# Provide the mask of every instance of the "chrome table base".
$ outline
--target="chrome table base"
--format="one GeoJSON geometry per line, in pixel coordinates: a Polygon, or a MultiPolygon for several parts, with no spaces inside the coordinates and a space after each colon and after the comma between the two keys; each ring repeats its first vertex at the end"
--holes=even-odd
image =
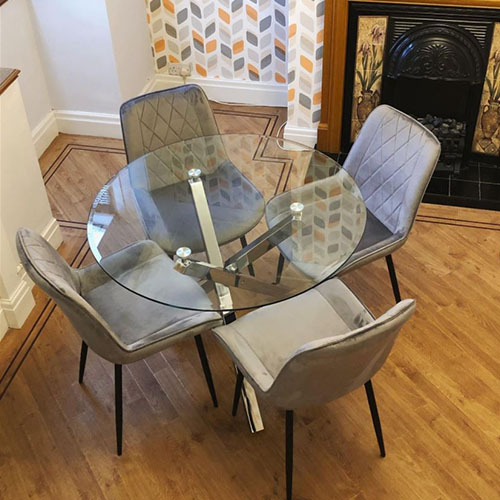
{"type": "MultiPolygon", "coordinates": [[[[208,258],[210,264],[221,268],[225,267],[220,251],[203,184],[200,178],[201,172],[198,168],[188,171],[190,185],[194,203],[202,234],[208,258]]],[[[263,430],[264,428],[255,391],[245,380],[243,386],[243,399],[251,432],[257,432],[263,430]]],[[[233,305],[229,288],[219,283],[215,283],[217,293],[221,309],[230,311],[233,305]]],[[[185,266],[189,265],[187,259],[189,256],[190,252],[186,252],[187,248],[181,248],[177,254],[181,261],[179,264],[185,266]]],[[[224,317],[225,324],[228,324],[236,319],[234,312],[228,312],[224,317]]]]}

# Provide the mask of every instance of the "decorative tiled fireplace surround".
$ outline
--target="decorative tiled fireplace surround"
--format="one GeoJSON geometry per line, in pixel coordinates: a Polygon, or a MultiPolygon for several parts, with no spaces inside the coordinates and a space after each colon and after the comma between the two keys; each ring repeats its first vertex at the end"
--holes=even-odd
{"type": "Polygon", "coordinates": [[[430,122],[430,114],[438,119],[433,128],[444,146],[441,160],[423,201],[500,210],[500,10],[368,2],[349,2],[345,72],[341,150],[347,152],[371,110],[381,103],[391,104],[423,121],[430,122]]]}

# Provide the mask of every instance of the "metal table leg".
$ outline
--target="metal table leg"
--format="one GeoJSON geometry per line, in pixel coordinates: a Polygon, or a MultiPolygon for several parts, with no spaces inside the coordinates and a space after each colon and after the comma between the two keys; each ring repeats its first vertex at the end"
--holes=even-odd
{"type": "MultiPolygon", "coordinates": [[[[264,427],[262,418],[257,398],[255,391],[251,385],[244,378],[242,389],[242,397],[251,432],[253,433],[262,431],[264,427]]],[[[224,323],[227,325],[235,321],[236,317],[234,312],[229,312],[224,317],[224,323]]],[[[235,366],[235,374],[237,371],[236,364],[235,366]]]]}
{"type": "Polygon", "coordinates": [[[244,379],[242,390],[242,395],[245,408],[251,432],[253,433],[262,431],[264,427],[261,415],[260,410],[255,391],[251,385],[244,379]]]}
{"type": "MultiPolygon", "coordinates": [[[[200,178],[201,171],[194,169],[188,172],[190,185],[194,203],[202,234],[209,262],[222,268],[224,265],[220,251],[203,184],[200,178]]],[[[260,431],[264,428],[255,392],[253,388],[244,380],[242,391],[244,404],[249,422],[251,431],[256,432],[260,431]]],[[[216,288],[220,304],[223,309],[231,309],[232,303],[230,292],[226,286],[217,283],[216,288]]],[[[234,312],[230,312],[223,317],[226,325],[237,319],[234,312]]]]}

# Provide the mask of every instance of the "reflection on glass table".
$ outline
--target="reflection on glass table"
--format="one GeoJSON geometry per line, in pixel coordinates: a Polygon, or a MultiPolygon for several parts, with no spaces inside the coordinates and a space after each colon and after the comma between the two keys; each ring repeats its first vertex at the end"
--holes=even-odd
{"type": "Polygon", "coordinates": [[[347,260],[358,245],[365,227],[366,211],[361,194],[353,180],[335,161],[312,149],[297,149],[297,145],[287,140],[255,135],[230,134],[190,139],[157,150],[137,159],[124,168],[104,186],[93,204],[88,223],[89,244],[95,257],[105,272],[130,291],[154,301],[176,307],[198,310],[232,311],[259,307],[300,294],[333,275],[347,260]],[[194,280],[203,287],[210,299],[209,303],[198,304],[177,293],[175,283],[165,281],[165,288],[151,290],[148,284],[146,268],[142,280],[134,272],[134,279],[111,264],[113,253],[144,239],[153,239],[172,258],[172,265],[184,279],[194,280]],[[276,277],[280,258],[287,262],[278,283],[276,277]]]}

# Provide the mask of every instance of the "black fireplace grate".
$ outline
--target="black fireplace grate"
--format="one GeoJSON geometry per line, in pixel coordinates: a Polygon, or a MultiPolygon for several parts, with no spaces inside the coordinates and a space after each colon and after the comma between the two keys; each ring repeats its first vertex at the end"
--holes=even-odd
{"type": "Polygon", "coordinates": [[[463,155],[465,148],[465,143],[467,127],[466,123],[452,118],[444,118],[430,114],[428,114],[424,117],[415,117],[418,121],[432,132],[437,137],[441,144],[442,150],[440,158],[435,170],[458,174],[460,170],[463,160],[463,155]]]}

